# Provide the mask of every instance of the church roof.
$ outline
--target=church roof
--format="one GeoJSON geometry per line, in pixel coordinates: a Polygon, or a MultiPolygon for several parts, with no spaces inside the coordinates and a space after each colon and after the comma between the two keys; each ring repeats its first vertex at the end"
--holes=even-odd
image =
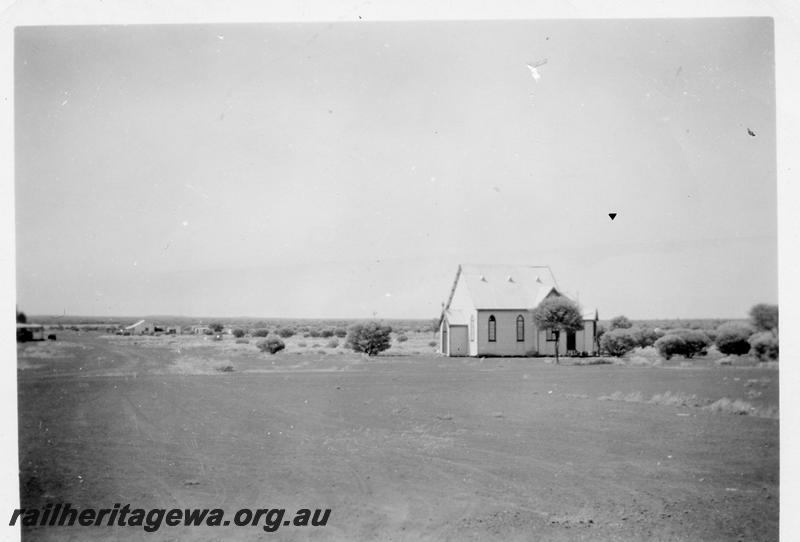
{"type": "Polygon", "coordinates": [[[544,298],[554,290],[558,293],[557,283],[549,267],[545,266],[478,265],[462,265],[460,274],[466,285],[471,298],[476,309],[528,309],[536,307],[544,298]]]}

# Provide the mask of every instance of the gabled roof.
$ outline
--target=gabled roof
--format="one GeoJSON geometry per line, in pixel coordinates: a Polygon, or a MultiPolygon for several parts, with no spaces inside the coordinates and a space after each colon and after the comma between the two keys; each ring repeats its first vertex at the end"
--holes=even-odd
{"type": "Polygon", "coordinates": [[[469,317],[466,311],[461,310],[457,309],[449,309],[444,312],[444,317],[447,321],[449,325],[469,325],[469,317]]]}
{"type": "Polygon", "coordinates": [[[460,276],[465,284],[476,309],[529,309],[535,307],[554,290],[559,293],[555,279],[549,267],[545,266],[476,265],[461,265],[460,270],[460,276]]]}
{"type": "Polygon", "coordinates": [[[124,328],[127,329],[131,329],[135,328],[139,326],[145,322],[145,320],[141,320],[124,328]]]}

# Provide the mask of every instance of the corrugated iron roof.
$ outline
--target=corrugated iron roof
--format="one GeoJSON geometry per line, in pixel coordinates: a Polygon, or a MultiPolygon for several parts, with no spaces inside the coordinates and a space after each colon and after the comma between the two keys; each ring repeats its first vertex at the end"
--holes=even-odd
{"type": "Polygon", "coordinates": [[[145,320],[141,320],[139,321],[126,327],[125,329],[132,329],[139,326],[145,322],[145,320]]]}
{"type": "Polygon", "coordinates": [[[554,289],[558,292],[556,281],[549,267],[545,266],[476,265],[461,265],[461,276],[477,309],[529,309],[535,307],[554,289]]]}

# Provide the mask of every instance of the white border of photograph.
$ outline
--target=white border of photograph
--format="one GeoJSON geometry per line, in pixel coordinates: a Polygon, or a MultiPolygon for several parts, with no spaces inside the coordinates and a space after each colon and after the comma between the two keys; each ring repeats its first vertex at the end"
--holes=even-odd
{"type": "MultiPolygon", "coordinates": [[[[61,2],[27,0],[2,2],[0,9],[0,58],[2,73],[0,92],[0,139],[2,162],[2,179],[0,183],[0,219],[2,223],[0,269],[3,281],[2,314],[7,325],[0,341],[4,361],[0,374],[0,395],[3,400],[0,431],[5,444],[0,452],[0,518],[9,517],[19,500],[18,490],[16,391],[16,344],[11,341],[12,309],[15,303],[14,154],[14,27],[23,25],[163,24],[261,22],[300,22],[375,21],[553,19],[732,17],[758,16],[774,17],[775,24],[778,208],[779,232],[779,283],[781,323],[786,332],[781,335],[780,399],[781,420],[781,452],[780,523],[782,539],[792,539],[792,533],[799,531],[796,510],[800,509],[800,488],[798,482],[797,392],[800,387],[800,370],[796,359],[800,353],[799,340],[791,331],[800,320],[798,277],[796,251],[800,243],[800,214],[796,209],[800,196],[797,179],[800,168],[800,116],[798,75],[800,71],[800,5],[792,0],[778,1],[719,0],[703,2],[680,0],[665,2],[575,0],[538,2],[510,1],[481,2],[477,1],[437,2],[417,0],[408,2],[319,0],[315,1],[167,1],[148,3],[119,0],[77,0],[61,2]]],[[[19,527],[10,528],[1,520],[0,540],[19,539],[19,527]]]]}

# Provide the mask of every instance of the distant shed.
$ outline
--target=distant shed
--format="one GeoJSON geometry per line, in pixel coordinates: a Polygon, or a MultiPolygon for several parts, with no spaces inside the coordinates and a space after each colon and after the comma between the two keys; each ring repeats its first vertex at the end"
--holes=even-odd
{"type": "Polygon", "coordinates": [[[155,329],[155,325],[144,320],[141,320],[137,322],[124,328],[124,331],[132,335],[141,335],[150,334],[154,333],[155,329]]]}
{"type": "Polygon", "coordinates": [[[27,323],[17,323],[17,342],[37,341],[44,340],[44,326],[39,324],[27,323]]]}

